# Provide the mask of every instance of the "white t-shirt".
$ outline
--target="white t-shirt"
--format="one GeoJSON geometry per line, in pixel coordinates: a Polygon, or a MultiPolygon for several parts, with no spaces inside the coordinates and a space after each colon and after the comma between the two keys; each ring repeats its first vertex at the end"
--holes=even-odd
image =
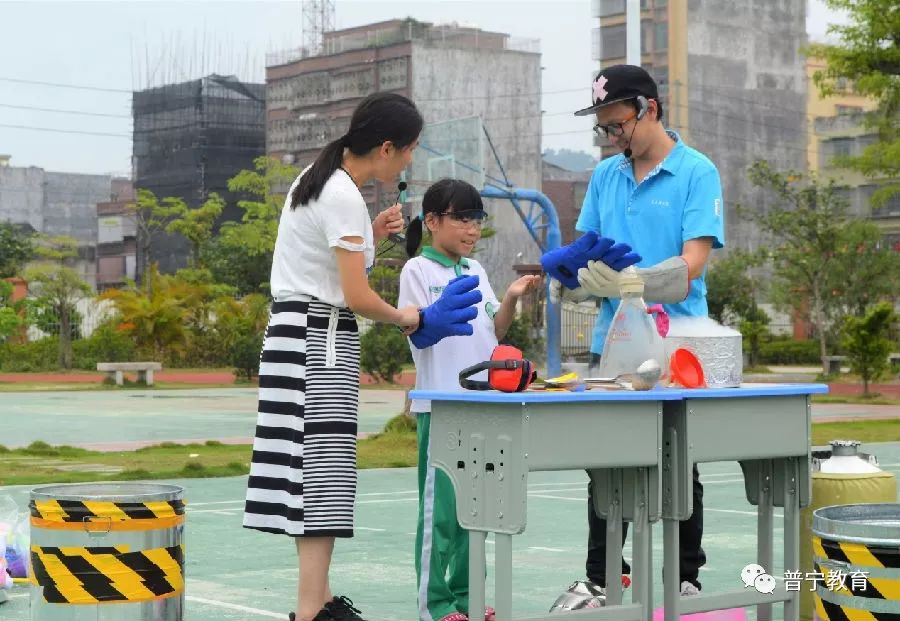
{"type": "MultiPolygon", "coordinates": [[[[476,260],[462,258],[459,264],[454,265],[450,259],[427,247],[421,255],[411,259],[405,264],[400,277],[398,307],[414,304],[423,308],[437,301],[447,283],[458,275],[479,275],[479,287],[483,300],[477,305],[478,315],[471,323],[474,330],[472,336],[453,336],[445,338],[433,346],[421,350],[410,344],[416,371],[416,390],[462,391],[459,382],[459,372],[465,368],[489,359],[498,342],[495,332],[493,318],[500,306],[490,285],[486,272],[476,260]]],[[[431,400],[414,399],[411,403],[411,412],[431,412],[431,400]]],[[[488,380],[486,371],[469,378],[484,381],[488,380]]]]}
{"type": "Polygon", "coordinates": [[[291,209],[291,194],[306,170],[291,185],[281,215],[274,252],[270,283],[272,296],[277,301],[299,299],[305,296],[312,296],[337,307],[346,306],[339,276],[334,248],[339,247],[350,251],[363,252],[367,269],[374,263],[374,246],[372,225],[364,199],[350,176],[342,169],[337,169],[327,181],[318,199],[291,209]],[[365,243],[355,244],[344,241],[341,237],[361,237],[365,243]]]}

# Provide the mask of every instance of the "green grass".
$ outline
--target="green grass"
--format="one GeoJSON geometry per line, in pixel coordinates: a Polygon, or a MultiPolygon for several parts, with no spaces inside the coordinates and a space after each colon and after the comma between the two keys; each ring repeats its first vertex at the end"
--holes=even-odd
{"type": "MultiPolygon", "coordinates": [[[[228,477],[248,474],[251,454],[251,445],[224,445],[214,440],[201,444],[177,444],[169,442],[133,451],[111,452],[98,452],[67,446],[51,446],[43,442],[36,442],[25,448],[12,450],[0,445],[0,485],[28,485],[75,482],[228,477]],[[91,471],[98,466],[113,466],[122,470],[114,474],[91,471]]],[[[388,431],[358,441],[358,464],[360,469],[379,468],[413,467],[417,462],[415,422],[407,417],[396,417],[387,424],[388,431]]],[[[900,441],[900,419],[816,423],[812,427],[812,445],[823,446],[833,439],[854,439],[864,443],[900,441]]]]}
{"type": "Polygon", "coordinates": [[[885,420],[851,421],[840,422],[816,423],[812,425],[812,445],[817,446],[827,445],[829,441],[836,439],[851,439],[866,443],[877,442],[887,442],[900,441],[900,419],[885,420]]]}
{"type": "MultiPolygon", "coordinates": [[[[0,485],[23,485],[93,481],[142,480],[189,478],[208,478],[244,475],[248,473],[252,447],[248,445],[227,445],[212,441],[201,444],[185,444],[165,443],[132,451],[108,452],[91,451],[69,446],[51,446],[43,442],[35,442],[25,448],[11,450],[0,445],[0,485]],[[121,468],[118,473],[106,473],[93,471],[99,466],[121,468]]],[[[361,469],[415,466],[417,459],[415,430],[384,432],[359,441],[358,464],[361,469]]]]}
{"type": "Polygon", "coordinates": [[[849,404],[872,405],[883,405],[900,406],[900,399],[878,395],[867,397],[860,395],[812,395],[812,403],[834,403],[849,404]]]}

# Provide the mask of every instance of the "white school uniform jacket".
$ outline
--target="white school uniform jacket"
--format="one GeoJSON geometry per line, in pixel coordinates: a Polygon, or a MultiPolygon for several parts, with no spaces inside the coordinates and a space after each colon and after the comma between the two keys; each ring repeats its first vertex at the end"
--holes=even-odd
{"type": "MultiPolygon", "coordinates": [[[[500,306],[482,266],[474,259],[461,258],[458,264],[430,247],[425,247],[421,255],[411,259],[404,265],[400,278],[398,306],[415,305],[425,308],[438,300],[448,282],[460,275],[479,275],[479,288],[483,300],[477,305],[478,315],[471,323],[474,331],[471,336],[448,336],[430,348],[419,349],[410,343],[413,358],[416,368],[416,390],[462,391],[459,382],[459,371],[479,362],[489,360],[494,348],[498,343],[494,328],[494,317],[500,306]]],[[[429,400],[413,399],[410,410],[415,413],[430,412],[431,404],[429,400]]],[[[487,373],[483,372],[470,378],[487,381],[487,373]]]]}

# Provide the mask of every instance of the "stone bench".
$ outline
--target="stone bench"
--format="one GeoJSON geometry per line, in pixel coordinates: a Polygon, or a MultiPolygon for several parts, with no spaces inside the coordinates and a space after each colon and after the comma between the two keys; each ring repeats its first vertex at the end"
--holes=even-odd
{"type": "Polygon", "coordinates": [[[826,372],[831,375],[841,374],[841,368],[847,361],[847,356],[825,356],[826,372]]]}
{"type": "Polygon", "coordinates": [[[154,371],[159,371],[162,367],[161,363],[155,362],[105,362],[103,363],[97,363],[97,370],[107,372],[109,378],[114,378],[116,385],[121,386],[124,384],[124,372],[137,372],[138,381],[150,386],[154,385],[154,371]]]}

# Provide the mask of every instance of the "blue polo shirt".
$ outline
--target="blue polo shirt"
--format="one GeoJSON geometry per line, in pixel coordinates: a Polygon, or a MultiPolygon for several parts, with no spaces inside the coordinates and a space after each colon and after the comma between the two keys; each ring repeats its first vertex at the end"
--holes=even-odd
{"type": "MultiPolygon", "coordinates": [[[[636,183],[631,162],[621,154],[605,159],[598,164],[591,178],[576,226],[577,230],[583,232],[594,231],[603,236],[627,243],[643,258],[637,267],[649,267],[674,256],[681,256],[684,241],[704,237],[713,237],[713,248],[722,248],[724,243],[724,208],[719,174],[714,164],[704,155],[683,143],[677,134],[669,129],[668,134],[677,141],[671,152],[640,184],[636,183]]],[[[689,296],[681,303],[664,305],[670,316],[707,316],[705,269],[703,275],[691,281],[689,296]]],[[[601,354],[609,326],[618,304],[619,299],[604,299],[593,333],[591,352],[601,354]]]]}

